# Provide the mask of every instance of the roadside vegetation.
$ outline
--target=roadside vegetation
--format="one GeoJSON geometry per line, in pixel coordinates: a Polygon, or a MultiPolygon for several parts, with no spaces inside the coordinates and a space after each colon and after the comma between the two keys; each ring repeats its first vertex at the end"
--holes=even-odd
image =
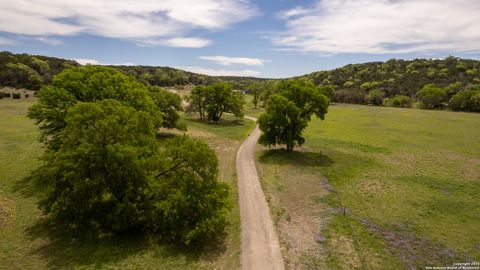
{"type": "MultiPolygon", "coordinates": [[[[133,232],[111,235],[104,235],[100,238],[77,234],[54,227],[44,226],[45,217],[37,206],[41,196],[35,186],[25,182],[31,171],[39,165],[38,157],[42,155],[43,149],[38,140],[39,134],[34,122],[26,118],[27,111],[36,101],[32,99],[11,100],[3,98],[0,102],[0,125],[2,129],[0,136],[0,161],[5,165],[0,172],[0,205],[2,216],[0,235],[0,265],[9,269],[27,269],[78,268],[87,269],[96,268],[109,269],[113,268],[134,269],[237,269],[239,264],[240,246],[240,224],[236,191],[235,164],[236,149],[254,126],[254,121],[241,121],[227,115],[219,124],[210,124],[191,119],[185,119],[180,115],[188,127],[188,135],[208,144],[218,156],[219,164],[219,180],[228,185],[230,191],[228,199],[232,207],[226,216],[227,223],[224,232],[220,234],[218,240],[187,248],[181,246],[169,244],[147,234],[133,232]]],[[[183,136],[181,131],[161,129],[163,138],[183,136]]]]}
{"type": "Polygon", "coordinates": [[[304,132],[305,142],[304,146],[291,153],[277,149],[258,147],[257,156],[262,181],[280,237],[287,266],[291,268],[314,269],[318,268],[341,269],[421,269],[429,265],[449,265],[455,262],[478,261],[480,240],[476,231],[480,226],[480,205],[476,195],[480,190],[480,145],[477,139],[480,117],[476,114],[402,109],[352,105],[332,105],[324,122],[314,118],[304,132]]]}

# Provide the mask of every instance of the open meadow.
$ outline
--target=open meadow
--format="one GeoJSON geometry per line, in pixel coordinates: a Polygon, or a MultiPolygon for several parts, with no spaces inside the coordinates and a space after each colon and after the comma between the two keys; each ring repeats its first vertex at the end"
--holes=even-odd
{"type": "Polygon", "coordinates": [[[7,269],[147,269],[238,269],[240,253],[239,216],[235,171],[235,156],[238,146],[254,126],[252,121],[236,121],[227,116],[219,125],[211,125],[193,120],[186,120],[189,129],[187,133],[206,142],[217,152],[219,159],[220,178],[230,186],[230,196],[233,208],[227,218],[229,222],[224,235],[218,243],[213,243],[199,249],[195,248],[188,249],[163,245],[143,235],[128,235],[120,237],[107,237],[100,239],[93,239],[74,237],[59,231],[41,226],[42,215],[37,206],[37,194],[25,180],[31,170],[38,164],[37,159],[43,150],[38,140],[38,132],[33,122],[25,117],[27,110],[35,101],[31,99],[1,99],[0,104],[0,161],[2,165],[0,171],[0,210],[10,213],[6,222],[0,221],[0,260],[0,269],[7,269]]]}
{"type": "Polygon", "coordinates": [[[306,144],[292,153],[276,148],[257,147],[257,164],[262,184],[271,208],[271,212],[278,231],[287,269],[422,269],[426,266],[450,265],[455,262],[480,261],[480,199],[480,114],[350,105],[332,105],[324,122],[314,118],[304,132],[306,144]]]}

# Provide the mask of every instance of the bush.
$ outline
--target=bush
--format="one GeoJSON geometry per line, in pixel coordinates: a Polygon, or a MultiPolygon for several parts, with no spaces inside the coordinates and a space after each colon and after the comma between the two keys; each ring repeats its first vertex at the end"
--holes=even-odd
{"type": "Polygon", "coordinates": [[[20,99],[21,98],[21,94],[19,93],[13,93],[12,95],[13,99],[20,99]]]}
{"type": "Polygon", "coordinates": [[[364,102],[366,95],[365,91],[364,91],[360,89],[342,89],[335,92],[334,101],[342,103],[347,103],[360,104],[364,103],[364,102]]]}
{"type": "Polygon", "coordinates": [[[448,97],[447,94],[447,90],[443,89],[432,84],[427,84],[421,89],[417,92],[417,98],[421,103],[421,107],[425,109],[439,109],[445,107],[445,101],[446,103],[448,97]]]}
{"type": "Polygon", "coordinates": [[[411,100],[408,96],[400,95],[396,95],[396,96],[389,98],[384,99],[383,104],[385,106],[393,107],[397,107],[410,108],[411,106],[411,100]]]}
{"type": "Polygon", "coordinates": [[[384,92],[381,90],[371,90],[365,98],[365,100],[368,104],[377,105],[382,105],[383,101],[385,97],[385,92],[384,92]]]}
{"type": "Polygon", "coordinates": [[[463,111],[480,112],[480,85],[468,87],[454,95],[450,101],[449,106],[452,110],[457,111],[463,111]]]}
{"type": "Polygon", "coordinates": [[[5,97],[7,98],[11,98],[11,93],[4,93],[5,97]]]}

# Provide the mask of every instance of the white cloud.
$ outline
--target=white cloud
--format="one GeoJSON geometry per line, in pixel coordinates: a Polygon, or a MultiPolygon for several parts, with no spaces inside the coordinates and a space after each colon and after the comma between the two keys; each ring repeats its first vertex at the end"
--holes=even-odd
{"type": "Polygon", "coordinates": [[[256,58],[236,57],[232,57],[220,56],[216,55],[218,56],[202,56],[198,57],[198,59],[207,60],[207,61],[211,61],[224,66],[228,66],[234,64],[238,64],[252,66],[263,66],[264,62],[269,62],[269,60],[262,59],[256,58]]]}
{"type": "Polygon", "coordinates": [[[286,49],[324,54],[351,53],[367,53],[371,54],[429,52],[435,51],[458,52],[480,51],[480,1],[476,0],[318,0],[313,7],[300,7],[280,13],[279,17],[286,21],[286,31],[269,36],[273,43],[281,48],[286,49]]]}
{"type": "Polygon", "coordinates": [[[114,65],[120,66],[118,65],[127,66],[132,66],[136,64],[134,63],[129,62],[123,63],[104,63],[99,61],[95,59],[78,58],[74,58],[71,60],[73,60],[80,64],[81,65],[85,65],[89,64],[94,65],[114,65]]]}
{"type": "Polygon", "coordinates": [[[101,63],[97,60],[93,59],[77,58],[73,58],[75,59],[71,59],[73,60],[80,64],[81,65],[85,65],[90,64],[94,65],[98,65],[101,63]]]}
{"type": "Polygon", "coordinates": [[[46,44],[55,46],[64,44],[62,40],[61,39],[45,37],[36,37],[35,40],[37,40],[41,42],[46,43],[46,44]]]}
{"type": "Polygon", "coordinates": [[[236,76],[251,77],[255,77],[261,74],[260,73],[260,72],[253,70],[232,70],[214,69],[210,69],[198,67],[180,67],[180,69],[200,74],[203,74],[213,76],[236,76]]]}
{"type": "Polygon", "coordinates": [[[164,46],[172,47],[195,48],[199,48],[209,46],[213,42],[210,40],[201,38],[191,37],[175,37],[177,38],[163,39],[141,39],[136,41],[137,45],[142,47],[159,46],[159,45],[164,46]]]}
{"type": "Polygon", "coordinates": [[[11,39],[5,38],[0,37],[0,45],[12,45],[16,44],[16,41],[11,39]]]}
{"type": "Polygon", "coordinates": [[[211,44],[211,41],[206,39],[196,38],[189,38],[179,37],[166,40],[165,44],[168,46],[175,47],[198,48],[207,46],[211,44]]]}
{"type": "Polygon", "coordinates": [[[310,11],[309,10],[301,7],[295,7],[295,8],[281,12],[278,15],[279,18],[284,19],[288,19],[292,17],[301,15],[306,14],[310,11]]]}
{"type": "Polygon", "coordinates": [[[48,37],[53,35],[62,36],[69,35],[88,34],[114,38],[136,40],[156,40],[163,39],[172,46],[199,43],[200,39],[184,38],[185,34],[193,30],[207,30],[212,31],[225,29],[234,24],[248,19],[257,14],[257,9],[246,0],[160,0],[156,1],[148,0],[93,0],[71,1],[47,0],[17,0],[15,1],[0,1],[0,31],[23,35],[48,37]]]}

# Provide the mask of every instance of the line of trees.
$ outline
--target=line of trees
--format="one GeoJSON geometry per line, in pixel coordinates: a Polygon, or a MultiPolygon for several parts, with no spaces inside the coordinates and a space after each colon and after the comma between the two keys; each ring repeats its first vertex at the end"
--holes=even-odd
{"type": "Polygon", "coordinates": [[[42,189],[40,207],[52,222],[77,230],[85,230],[96,233],[116,233],[133,230],[149,232],[165,240],[191,244],[213,238],[225,228],[226,214],[230,207],[228,186],[218,180],[218,162],[215,152],[205,144],[184,135],[171,139],[158,139],[156,135],[160,127],[184,129],[178,122],[177,110],[182,99],[158,88],[147,89],[145,85],[115,69],[95,66],[70,68],[56,76],[50,85],[42,87],[38,94],[38,102],[29,109],[28,117],[35,120],[41,131],[41,140],[46,146],[40,165],[29,178],[42,189]]]}
{"type": "Polygon", "coordinates": [[[333,70],[316,72],[300,77],[310,79],[317,85],[334,87],[335,91],[331,99],[333,102],[379,105],[401,107],[417,107],[425,109],[448,109],[466,111],[478,111],[474,93],[480,83],[480,61],[463,59],[450,56],[444,59],[425,59],[403,60],[392,59],[386,62],[377,62],[361,64],[352,64],[333,70]]]}
{"type": "Polygon", "coordinates": [[[51,82],[53,77],[60,72],[68,68],[79,66],[75,61],[43,56],[36,56],[25,54],[13,54],[5,51],[0,53],[0,86],[4,86],[18,88],[24,88],[32,90],[38,90],[42,86],[51,82]]]}

